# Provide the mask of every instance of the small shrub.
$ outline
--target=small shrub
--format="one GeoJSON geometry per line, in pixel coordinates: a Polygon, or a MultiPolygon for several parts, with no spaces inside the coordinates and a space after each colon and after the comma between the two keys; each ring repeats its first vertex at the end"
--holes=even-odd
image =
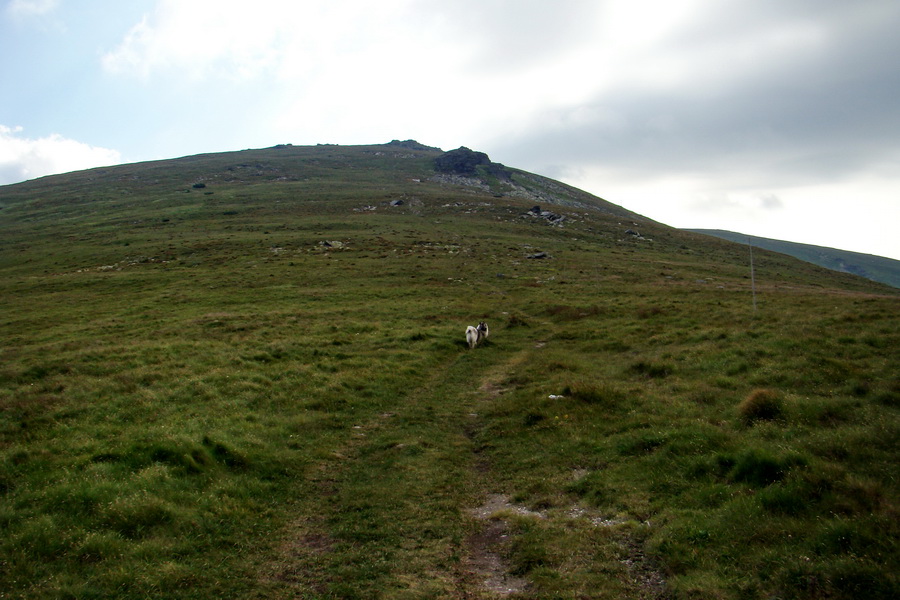
{"type": "Polygon", "coordinates": [[[752,424],[757,421],[764,420],[774,420],[780,418],[783,413],[783,402],[780,394],[774,390],[768,389],[754,389],[738,406],[738,412],[742,420],[748,424],[752,424]]]}
{"type": "Polygon", "coordinates": [[[533,571],[547,565],[549,561],[548,555],[540,532],[527,531],[524,535],[516,536],[511,546],[510,552],[511,574],[518,576],[527,575],[533,571]]]}
{"type": "Polygon", "coordinates": [[[860,398],[868,396],[871,391],[871,384],[869,381],[856,379],[851,379],[846,382],[846,387],[850,394],[860,398]]]}
{"type": "Polygon", "coordinates": [[[657,316],[665,314],[665,311],[661,307],[657,306],[651,306],[647,307],[642,307],[638,309],[636,313],[639,319],[648,319],[657,316]]]}
{"type": "Polygon", "coordinates": [[[173,468],[184,474],[197,474],[203,472],[213,461],[195,445],[185,440],[162,440],[151,443],[140,442],[135,444],[124,454],[114,452],[98,454],[91,458],[93,463],[112,463],[123,462],[136,471],[140,470],[155,463],[163,464],[173,468]]]}
{"type": "Polygon", "coordinates": [[[546,416],[540,413],[534,412],[529,412],[524,418],[524,425],[527,427],[531,427],[536,425],[546,420],[546,416]]]}
{"type": "Polygon", "coordinates": [[[650,453],[662,446],[666,443],[666,438],[658,434],[645,432],[637,435],[628,436],[621,440],[616,444],[616,448],[619,454],[623,456],[637,456],[650,453]]]}
{"type": "Polygon", "coordinates": [[[664,363],[658,363],[643,361],[639,361],[631,366],[629,370],[635,374],[651,378],[664,378],[672,374],[674,370],[672,366],[664,363]]]}
{"type": "Polygon", "coordinates": [[[224,444],[213,440],[206,436],[203,437],[202,444],[207,447],[215,460],[230,468],[240,469],[248,466],[248,462],[246,458],[238,452],[224,444]]]}
{"type": "Polygon", "coordinates": [[[805,513],[810,509],[811,501],[803,486],[778,484],[770,487],[760,493],[759,498],[761,504],[765,509],[771,513],[784,515],[797,516],[805,513]]]}
{"type": "Polygon", "coordinates": [[[721,392],[713,388],[707,387],[702,387],[702,388],[691,390],[687,395],[688,399],[698,405],[711,406],[716,404],[722,394],[721,392]]]}
{"type": "Polygon", "coordinates": [[[597,316],[603,313],[603,309],[596,305],[588,307],[578,307],[567,305],[551,305],[546,310],[546,314],[559,320],[566,321],[571,321],[583,319],[583,318],[597,316]]]}
{"type": "Polygon", "coordinates": [[[751,449],[736,457],[730,476],[733,481],[745,483],[757,487],[764,487],[782,480],[787,474],[791,467],[805,464],[805,460],[800,456],[777,457],[759,449],[751,449]]]}
{"type": "Polygon", "coordinates": [[[576,381],[570,383],[564,387],[562,394],[567,397],[589,404],[597,404],[609,407],[615,406],[622,402],[625,397],[623,393],[609,384],[580,381],[576,381]]]}
{"type": "Polygon", "coordinates": [[[149,534],[152,530],[166,526],[175,521],[175,513],[171,506],[161,499],[148,494],[131,497],[124,497],[109,505],[102,519],[104,525],[108,527],[113,531],[128,539],[139,539],[149,534]]]}
{"type": "Polygon", "coordinates": [[[802,423],[831,427],[835,427],[852,420],[857,413],[861,405],[859,400],[851,400],[840,398],[810,398],[798,403],[796,409],[796,416],[802,423]]]}
{"type": "Polygon", "coordinates": [[[113,531],[89,532],[73,550],[72,554],[80,563],[85,564],[98,563],[108,558],[122,555],[125,544],[125,539],[113,531]]]}
{"type": "Polygon", "coordinates": [[[875,396],[875,401],[884,406],[894,408],[900,407],[900,389],[896,389],[900,386],[896,386],[895,388],[878,392],[875,396]]]}
{"type": "Polygon", "coordinates": [[[600,472],[596,471],[587,474],[565,488],[570,493],[574,493],[595,506],[601,506],[613,501],[616,495],[606,482],[604,474],[600,472]]]}
{"type": "Polygon", "coordinates": [[[511,328],[516,327],[527,327],[530,325],[527,319],[523,315],[514,312],[509,315],[507,321],[507,327],[511,328]]]}

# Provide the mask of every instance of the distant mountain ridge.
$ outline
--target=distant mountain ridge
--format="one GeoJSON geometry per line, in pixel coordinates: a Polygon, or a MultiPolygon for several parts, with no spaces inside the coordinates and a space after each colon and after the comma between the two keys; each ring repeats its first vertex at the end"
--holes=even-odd
{"type": "Polygon", "coordinates": [[[789,255],[804,261],[836,271],[852,274],[900,288],[900,261],[878,256],[818,246],[754,236],[719,229],[683,229],[686,231],[708,235],[731,241],[745,244],[749,241],[753,246],[789,255]]]}

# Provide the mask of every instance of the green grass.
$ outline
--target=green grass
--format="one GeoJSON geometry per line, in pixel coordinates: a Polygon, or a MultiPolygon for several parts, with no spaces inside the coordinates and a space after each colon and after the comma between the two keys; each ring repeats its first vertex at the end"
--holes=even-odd
{"type": "Polygon", "coordinates": [[[744,248],[641,220],[642,241],[623,234],[635,216],[572,190],[515,171],[514,179],[542,196],[520,197],[439,184],[429,180],[432,152],[388,147],[323,147],[251,151],[89,171],[0,188],[0,593],[10,598],[290,598],[495,598],[472,561],[492,553],[499,570],[528,582],[515,598],[892,598],[898,594],[897,469],[900,324],[896,290],[761,251],[757,257],[758,311],[753,310],[744,248]],[[521,215],[551,192],[561,194],[563,228],[521,215]],[[481,320],[492,327],[487,342],[470,352],[464,342],[465,326],[481,320]],[[470,512],[496,494],[509,498],[512,508],[479,520],[470,512]],[[490,522],[503,528],[505,541],[494,547],[476,543],[490,522]],[[526,259],[541,250],[551,259],[526,259]]]}
{"type": "Polygon", "coordinates": [[[765,238],[753,237],[743,234],[719,230],[692,229],[687,231],[713,236],[743,244],[752,242],[753,246],[789,255],[811,263],[842,272],[856,274],[900,289],[900,261],[883,257],[837,249],[765,238]]]}

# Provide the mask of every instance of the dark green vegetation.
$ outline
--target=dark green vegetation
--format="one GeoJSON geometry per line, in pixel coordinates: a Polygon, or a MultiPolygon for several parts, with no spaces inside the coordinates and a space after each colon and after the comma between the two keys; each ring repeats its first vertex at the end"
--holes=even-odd
{"type": "Polygon", "coordinates": [[[435,150],[407,143],[365,147],[282,147],[84,171],[0,188],[0,596],[8,598],[494,598],[893,598],[898,596],[898,477],[900,297],[892,288],[767,252],[756,255],[757,311],[753,311],[746,247],[665,227],[550,180],[510,169],[512,183],[482,172],[485,183],[434,173],[435,150]],[[469,351],[463,330],[483,319],[492,327],[487,343],[469,351]]]}
{"type": "Polygon", "coordinates": [[[878,256],[848,251],[753,236],[721,230],[690,229],[685,231],[701,233],[745,244],[750,240],[753,246],[789,255],[814,264],[838,271],[855,274],[876,281],[900,288],[900,261],[878,256]]]}

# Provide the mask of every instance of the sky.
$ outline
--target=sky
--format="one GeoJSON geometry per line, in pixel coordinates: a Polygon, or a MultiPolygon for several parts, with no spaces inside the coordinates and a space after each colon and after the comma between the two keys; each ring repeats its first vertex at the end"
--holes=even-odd
{"type": "Polygon", "coordinates": [[[487,153],[493,161],[558,179],[673,227],[719,229],[900,259],[900,0],[337,0],[0,0],[0,185],[90,167],[277,145],[370,144],[409,139],[448,150],[464,146],[487,153]]]}

